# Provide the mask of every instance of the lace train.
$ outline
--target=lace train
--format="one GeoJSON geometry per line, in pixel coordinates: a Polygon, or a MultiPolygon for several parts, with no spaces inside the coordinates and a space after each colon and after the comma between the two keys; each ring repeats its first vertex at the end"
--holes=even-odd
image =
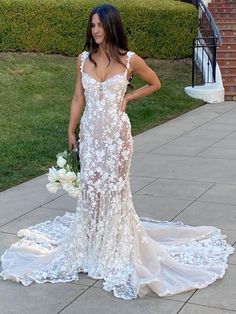
{"type": "MultiPolygon", "coordinates": [[[[5,251],[1,258],[3,270],[0,275],[5,279],[11,279],[21,283],[26,286],[30,285],[33,281],[37,283],[50,282],[67,282],[79,280],[79,272],[85,272],[90,277],[97,279],[104,279],[103,289],[107,291],[113,291],[115,296],[126,299],[132,299],[138,296],[143,297],[152,290],[160,296],[170,295],[197,288],[203,288],[223,276],[227,267],[227,256],[235,251],[225,240],[219,229],[207,226],[194,227],[186,225],[180,222],[164,222],[145,217],[138,218],[130,202],[131,215],[129,221],[130,237],[128,241],[132,240],[132,251],[126,244],[124,249],[128,249],[127,260],[120,259],[111,240],[112,249],[106,242],[107,248],[100,246],[100,251],[105,254],[99,259],[98,252],[91,253],[88,249],[86,240],[81,237],[83,232],[82,228],[83,224],[80,224],[78,214],[67,212],[62,216],[58,216],[52,221],[46,221],[18,231],[17,235],[23,238],[5,251]]],[[[113,231],[109,228],[109,233],[113,231]]]]}

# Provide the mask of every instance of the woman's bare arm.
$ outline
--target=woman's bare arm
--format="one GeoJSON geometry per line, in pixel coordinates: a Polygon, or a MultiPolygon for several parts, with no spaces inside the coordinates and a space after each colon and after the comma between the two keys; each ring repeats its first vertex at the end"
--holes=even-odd
{"type": "Polygon", "coordinates": [[[130,69],[132,74],[136,74],[141,77],[142,80],[148,84],[125,95],[122,105],[121,110],[121,111],[125,111],[128,101],[140,98],[150,94],[157,90],[161,89],[161,83],[158,77],[155,73],[146,63],[142,58],[135,54],[133,58],[130,61],[130,69]]]}
{"type": "Polygon", "coordinates": [[[69,149],[71,149],[76,146],[75,145],[76,140],[75,133],[76,128],[83,109],[85,100],[84,99],[84,91],[81,80],[81,73],[80,69],[81,61],[81,56],[80,54],[77,58],[76,63],[76,73],[77,73],[74,91],[74,93],[71,104],[70,111],[70,115],[68,129],[68,141],[69,149]]]}

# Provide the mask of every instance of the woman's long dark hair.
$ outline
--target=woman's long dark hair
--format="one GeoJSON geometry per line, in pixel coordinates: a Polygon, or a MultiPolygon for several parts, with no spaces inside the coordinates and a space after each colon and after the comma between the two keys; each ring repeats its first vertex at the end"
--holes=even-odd
{"type": "Polygon", "coordinates": [[[93,54],[98,50],[99,45],[95,41],[92,35],[91,28],[93,14],[98,14],[99,18],[104,29],[105,35],[105,41],[108,47],[109,51],[105,52],[109,62],[108,67],[110,63],[110,56],[114,60],[126,67],[126,65],[120,60],[120,55],[126,55],[128,48],[127,38],[123,28],[121,18],[119,13],[117,9],[113,5],[104,3],[106,4],[99,5],[92,9],[90,13],[88,22],[87,31],[87,36],[85,44],[83,50],[87,49],[89,53],[89,58],[92,63],[96,66],[98,66],[93,58],[93,54]],[[121,52],[120,49],[124,50],[124,53],[121,52]]]}

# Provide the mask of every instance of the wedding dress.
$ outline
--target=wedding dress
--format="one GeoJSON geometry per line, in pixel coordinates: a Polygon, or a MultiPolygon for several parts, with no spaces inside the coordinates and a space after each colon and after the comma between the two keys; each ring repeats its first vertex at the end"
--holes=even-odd
{"type": "Polygon", "coordinates": [[[160,296],[172,295],[193,289],[206,287],[217,279],[222,278],[227,267],[227,257],[233,252],[233,248],[226,242],[219,229],[211,226],[189,226],[179,222],[164,222],[137,216],[133,205],[129,179],[130,163],[133,150],[130,121],[126,113],[119,110],[119,106],[125,94],[128,82],[127,77],[130,59],[135,54],[129,50],[126,57],[127,69],[108,78],[103,82],[98,81],[82,69],[89,52],[84,51],[81,56],[81,62],[82,84],[84,88],[86,103],[86,107],[81,119],[80,130],[81,195],[78,199],[75,213],[66,212],[64,216],[58,216],[52,221],[46,221],[18,231],[17,235],[23,238],[6,249],[1,257],[2,267],[1,275],[4,280],[9,279],[27,286],[34,282],[38,283],[49,282],[53,283],[79,280],[79,273],[83,272],[96,279],[103,279],[103,290],[112,291],[117,298],[130,299],[144,296],[151,291],[160,296]]]}

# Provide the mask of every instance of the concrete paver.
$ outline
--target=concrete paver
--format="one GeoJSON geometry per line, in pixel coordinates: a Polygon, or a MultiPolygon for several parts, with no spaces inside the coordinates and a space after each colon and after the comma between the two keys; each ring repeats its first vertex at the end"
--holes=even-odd
{"type": "Polygon", "coordinates": [[[56,210],[64,210],[70,212],[75,212],[77,201],[77,199],[71,197],[67,194],[64,194],[50,202],[44,205],[41,206],[44,207],[56,210]]]}
{"type": "Polygon", "coordinates": [[[219,183],[232,184],[236,184],[236,160],[227,159],[220,159],[183,156],[179,155],[160,155],[149,153],[150,154],[139,153],[134,154],[134,161],[131,167],[132,171],[135,172],[139,176],[154,176],[162,178],[171,179],[182,179],[194,181],[199,181],[219,183]],[[141,161],[145,159],[145,164],[141,161]]]}
{"type": "Polygon", "coordinates": [[[235,295],[236,295],[235,289],[236,275],[236,265],[229,265],[226,273],[223,279],[218,280],[213,284],[203,289],[199,290],[190,298],[189,302],[191,303],[214,307],[222,309],[231,310],[236,310],[236,299],[235,295]]]}
{"type": "Polygon", "coordinates": [[[1,214],[0,221],[0,227],[5,224],[26,213],[56,198],[65,193],[63,190],[59,190],[57,195],[52,194],[45,190],[45,184],[48,182],[46,174],[41,176],[37,179],[35,178],[24,183],[7,190],[0,193],[1,214]]]}
{"type": "Polygon", "coordinates": [[[199,198],[198,200],[202,202],[206,202],[219,203],[227,204],[236,205],[236,196],[235,198],[236,192],[236,185],[224,184],[215,184],[200,197],[199,198]]]}
{"type": "Polygon", "coordinates": [[[214,183],[190,181],[191,180],[183,180],[159,179],[151,183],[138,192],[138,194],[148,194],[165,197],[170,197],[177,199],[193,200],[197,198],[210,189],[214,184],[214,183]]]}
{"type": "MultiPolygon", "coordinates": [[[[163,297],[160,299],[171,300],[185,302],[193,295],[196,290],[192,290],[187,292],[177,294],[175,295],[164,297],[163,297]]],[[[102,289],[102,284],[103,280],[99,280],[92,286],[94,287],[102,289]]],[[[156,297],[158,296],[154,293],[149,293],[148,297],[158,298],[156,297]]]]}
{"type": "Polygon", "coordinates": [[[217,314],[232,314],[235,313],[230,310],[219,309],[207,306],[204,306],[192,304],[187,303],[181,310],[179,313],[180,314],[217,314]]]}
{"type": "MultiPolygon", "coordinates": [[[[194,110],[134,137],[134,152],[131,169],[131,183],[134,205],[139,216],[149,217],[159,220],[180,221],[192,225],[213,225],[222,229],[222,233],[226,235],[228,242],[236,248],[236,122],[236,102],[225,102],[218,104],[207,104],[194,110]]],[[[201,314],[227,314],[236,312],[236,295],[235,291],[236,271],[236,253],[229,257],[229,266],[225,277],[217,281],[208,287],[201,290],[194,290],[173,296],[162,298],[152,294],[142,299],[138,298],[130,301],[115,298],[112,293],[108,293],[102,290],[102,280],[95,280],[84,274],[80,274],[80,280],[71,283],[43,284],[32,284],[28,288],[10,281],[0,280],[0,314],[19,313],[43,313],[48,314],[61,313],[65,314],[74,313],[84,314],[97,313],[118,313],[201,314]]],[[[0,254],[13,243],[20,239],[15,236],[18,230],[43,221],[50,220],[66,211],[75,212],[76,200],[69,197],[64,191],[60,191],[56,194],[51,194],[46,190],[47,176],[45,174],[0,193],[1,214],[0,221],[0,254]]]]}
{"type": "Polygon", "coordinates": [[[65,210],[59,210],[53,211],[52,209],[44,207],[40,207],[18,218],[2,227],[0,227],[0,233],[1,231],[5,232],[14,233],[16,234],[19,229],[24,229],[36,224],[37,224],[42,221],[51,220],[52,220],[57,216],[61,216],[65,214],[65,210]]]}
{"type": "Polygon", "coordinates": [[[160,220],[166,220],[170,221],[171,220],[181,212],[189,205],[193,202],[189,200],[182,200],[171,198],[159,197],[151,195],[134,194],[133,199],[135,209],[139,216],[152,217],[153,219],[160,220]]]}
{"type": "MultiPolygon", "coordinates": [[[[0,314],[28,314],[57,313],[90,287],[83,285],[77,285],[70,283],[62,283],[50,284],[52,283],[37,284],[33,283],[30,288],[10,281],[4,281],[0,280],[0,314]]],[[[75,313],[83,313],[82,311],[80,312],[76,311],[75,313]]]]}
{"type": "Polygon", "coordinates": [[[197,201],[195,201],[177,216],[175,217],[174,221],[182,221],[186,224],[191,225],[212,225],[224,229],[236,230],[236,207],[233,205],[219,204],[205,203],[207,202],[202,203],[197,201]]]}
{"type": "Polygon", "coordinates": [[[108,292],[104,293],[102,289],[92,287],[88,290],[60,313],[65,314],[80,313],[79,311],[82,309],[81,313],[91,313],[102,314],[106,313],[113,314],[122,314],[126,313],[133,314],[141,314],[145,313],[154,314],[158,313],[167,314],[175,314],[181,307],[184,303],[171,300],[165,300],[162,298],[145,297],[147,298],[143,299],[140,298],[131,300],[126,300],[115,298],[112,294],[108,292]]]}

